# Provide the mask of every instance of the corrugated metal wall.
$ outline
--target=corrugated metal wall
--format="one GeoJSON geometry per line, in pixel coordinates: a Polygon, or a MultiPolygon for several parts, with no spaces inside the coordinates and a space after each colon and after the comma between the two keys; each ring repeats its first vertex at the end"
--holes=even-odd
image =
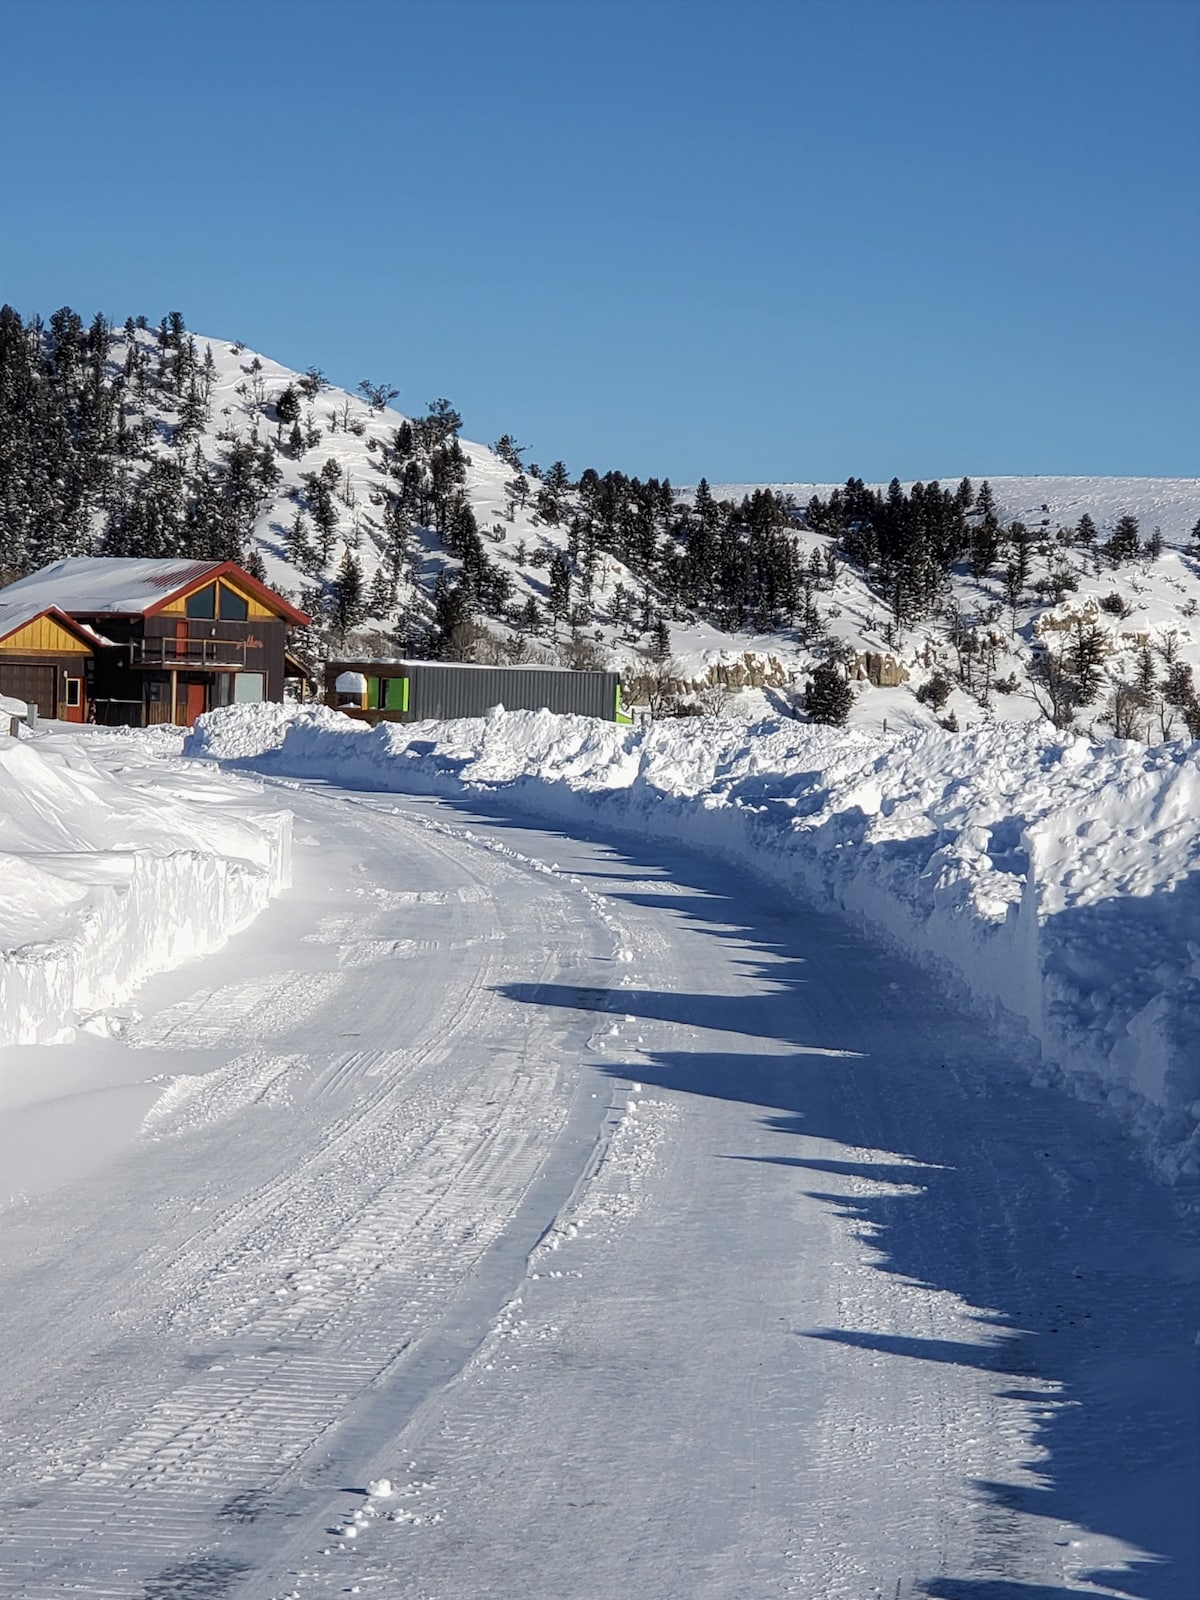
{"type": "Polygon", "coordinates": [[[542,708],[615,720],[618,678],[616,673],[472,666],[467,667],[436,663],[413,663],[406,668],[411,684],[407,721],[479,716],[498,704],[509,710],[536,710],[542,708]]]}

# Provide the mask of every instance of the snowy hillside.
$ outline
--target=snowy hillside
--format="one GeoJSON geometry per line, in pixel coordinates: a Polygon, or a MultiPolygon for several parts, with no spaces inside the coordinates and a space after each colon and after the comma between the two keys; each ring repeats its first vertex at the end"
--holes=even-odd
{"type": "MultiPolygon", "coordinates": [[[[1174,662],[1200,671],[1200,568],[1190,538],[1200,518],[1200,479],[974,477],[971,484],[991,483],[1000,522],[1028,528],[1029,573],[1020,601],[1009,604],[999,571],[979,580],[956,568],[937,611],[910,628],[890,627],[888,603],[838,551],[838,539],[805,528],[802,508],[835,485],[789,482],[766,486],[795,503],[793,540],[801,570],[816,556],[835,562],[835,577],[814,596],[821,639],[804,639],[797,627],[733,633],[656,595],[655,576],[603,549],[581,579],[577,483],[563,490],[558,521],[537,512],[541,482],[482,444],[461,440],[465,471],[461,489],[495,582],[485,582],[466,650],[620,665],[645,703],[659,680],[671,701],[750,714],[797,708],[811,667],[833,648],[845,657],[855,682],[851,722],[898,727],[1034,718],[1056,709],[1030,673],[1037,655],[1061,655],[1074,625],[1098,629],[1101,660],[1096,691],[1073,711],[1075,727],[1111,731],[1112,686],[1155,680],[1144,706],[1127,706],[1127,731],[1149,739],[1183,733],[1186,717],[1158,694],[1174,662]],[[1123,515],[1138,519],[1144,554],[1116,569],[1100,550],[1123,515]],[[1095,527],[1095,545],[1083,548],[1070,537],[1086,512],[1095,527]],[[946,697],[916,698],[939,672],[948,679],[946,697]],[[555,564],[568,591],[555,616],[555,564]],[[643,625],[658,616],[659,633],[643,625]]],[[[267,452],[274,469],[254,515],[252,549],[261,558],[267,580],[329,622],[312,649],[359,648],[386,655],[416,648],[434,625],[436,582],[458,580],[465,564],[454,537],[395,511],[402,466],[394,448],[398,429],[422,422],[289,369],[236,343],[195,335],[194,346],[206,369],[206,419],[188,448],[217,464],[237,445],[267,452]],[[361,592],[348,637],[337,631],[338,597],[349,559],[361,592]],[[288,424],[275,405],[286,394],[299,399],[298,415],[288,424]]],[[[177,451],[181,408],[148,391],[142,409],[159,427],[161,452],[177,451]]],[[[765,486],[722,485],[716,498],[736,502],[765,486]]],[[[135,334],[146,364],[157,358],[154,332],[135,334]]],[[[127,333],[113,345],[114,370],[127,361],[127,333]]],[[[363,383],[381,401],[390,391],[363,383]]],[[[660,549],[680,537],[663,532],[660,549]]]]}
{"type": "Polygon", "coordinates": [[[628,729],[545,713],[494,713],[486,719],[370,729],[323,708],[300,712],[265,706],[216,711],[201,719],[185,748],[194,755],[371,789],[492,797],[505,806],[583,828],[595,822],[701,848],[792,888],[802,900],[837,906],[953,981],[980,1010],[1017,1023],[1044,1070],[1086,1099],[1101,1101],[1141,1131],[1166,1175],[1200,1178],[1200,1082],[1194,1039],[1200,1024],[1200,949],[1195,941],[1200,764],[1193,748],[1174,744],[1149,750],[1116,740],[1098,746],[1037,726],[997,726],[954,737],[935,730],[900,735],[800,727],[776,720],[747,730],[712,719],[628,729]]]}

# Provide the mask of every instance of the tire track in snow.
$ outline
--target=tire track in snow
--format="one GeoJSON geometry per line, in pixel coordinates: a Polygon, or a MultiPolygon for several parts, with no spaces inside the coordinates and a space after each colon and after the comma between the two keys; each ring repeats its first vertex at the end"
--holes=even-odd
{"type": "MultiPolygon", "coordinates": [[[[419,1050],[345,1053],[318,1078],[315,1099],[358,1095],[354,1108],[327,1127],[297,1167],[277,1174],[189,1232],[144,1255],[138,1274],[155,1286],[138,1311],[166,1339],[227,1341],[234,1355],[166,1392],[139,1416],[138,1396],[147,1377],[133,1377],[121,1404],[111,1390],[96,1396],[93,1368],[55,1397],[62,1428],[56,1484],[24,1509],[0,1579],[0,1594],[59,1594],[86,1573],[86,1592],[104,1594],[100,1569],[138,1571],[191,1547],[226,1505],[261,1506],[361,1393],[405,1355],[507,1223],[567,1113],[556,1062],[530,1060],[524,1069],[480,1081],[473,1041],[490,1031],[481,1024],[499,1002],[489,992],[503,946],[474,938],[470,970],[442,995],[419,1050]],[[466,1041],[457,1079],[441,1082],[459,1039],[466,1041]],[[251,1292],[233,1296],[229,1282],[241,1279],[251,1292]]],[[[554,883],[555,923],[579,937],[579,896],[554,883]]],[[[433,892],[426,904],[469,904],[475,919],[491,892],[469,885],[467,894],[433,892]]],[[[529,877],[528,864],[499,854],[487,865],[486,878],[529,877]]],[[[425,844],[461,868],[462,841],[446,831],[425,844]]],[[[41,1460],[54,1460],[56,1445],[41,1432],[41,1460]]]]}
{"type": "Polygon", "coordinates": [[[937,1576],[970,1575],[984,1585],[1116,1593],[1080,1578],[1085,1562],[990,1487],[1038,1482],[1028,1408],[1054,1404],[1055,1382],[1021,1370],[1027,1400],[1013,1394],[1005,1368],[975,1354],[996,1335],[991,1306],[1013,1309],[1009,1265],[1022,1257],[1010,1173],[988,1159],[995,1128],[985,1115],[929,1100],[938,1075],[905,1072],[907,1055],[956,1058],[955,1018],[922,979],[909,997],[895,991],[892,961],[818,920],[809,935],[782,934],[778,947],[803,950],[803,975],[776,1009],[768,985],[730,973],[743,967],[734,883],[729,929],[698,907],[699,938],[655,947],[639,932],[624,1019],[619,987],[593,1039],[636,1083],[645,1027],[649,1079],[690,1090],[650,1165],[644,1213],[599,1203],[643,1112],[613,1134],[613,1160],[597,1159],[532,1258],[528,1278],[503,1306],[479,1352],[364,1469],[405,1471],[416,1506],[400,1518],[373,1515],[353,1542],[318,1549],[299,1535],[272,1573],[247,1581],[245,1600],[358,1592],[404,1600],[439,1594],[523,1593],[597,1600],[636,1590],[708,1600],[760,1600],[769,1593],[818,1600],[915,1600],[937,1576]],[[928,1228],[928,1275],[899,1276],[872,1233],[876,1216],[897,1227],[928,1228]],[[951,1184],[938,1169],[904,1150],[951,1151],[964,1176],[951,1184]],[[773,1275],[765,1285],[739,1282],[737,1255],[744,1248],[773,1275]],[[691,1030],[667,989],[684,990],[713,1031],[691,1030]],[[727,994],[749,1030],[742,1037],[706,999],[727,994]],[[995,1299],[986,1267],[992,1253],[1001,1265],[995,1299]],[[716,930],[734,956],[709,957],[716,930]],[[912,1207],[906,1224],[877,1203],[912,1207]],[[775,1052],[790,1062],[777,1073],[765,1059],[775,1052]],[[968,1283],[973,1299],[938,1285],[968,1283]],[[755,1167],[713,1164],[735,1154],[755,1167]],[[932,1120],[939,1137],[912,1140],[932,1120]],[[956,1271],[976,1252],[981,1270],[956,1271]],[[914,1204],[927,1182],[936,1201],[914,1204]]]}

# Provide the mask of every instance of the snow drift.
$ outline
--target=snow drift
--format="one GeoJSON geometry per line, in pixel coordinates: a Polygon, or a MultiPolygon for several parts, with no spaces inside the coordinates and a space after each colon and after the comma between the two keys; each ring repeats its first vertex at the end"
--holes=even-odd
{"type": "Polygon", "coordinates": [[[65,734],[34,741],[0,736],[0,1045],[64,1038],[75,1023],[126,997],[143,978],[216,948],[257,914],[289,878],[291,816],[231,805],[230,789],[139,757],[133,739],[114,773],[100,765],[103,743],[65,734]]]}
{"type": "Polygon", "coordinates": [[[1194,745],[1091,744],[1042,724],[994,724],[957,736],[932,731],[893,736],[772,721],[748,727],[695,718],[627,729],[582,718],[496,711],[484,719],[369,728],[329,711],[247,706],[203,717],[184,748],[191,755],[373,789],[481,795],[561,822],[684,840],[735,859],[803,896],[834,904],[951,978],[977,1008],[1019,1022],[1045,1073],[1116,1111],[1146,1139],[1167,1177],[1200,1177],[1200,943],[1200,754],[1194,745]]]}

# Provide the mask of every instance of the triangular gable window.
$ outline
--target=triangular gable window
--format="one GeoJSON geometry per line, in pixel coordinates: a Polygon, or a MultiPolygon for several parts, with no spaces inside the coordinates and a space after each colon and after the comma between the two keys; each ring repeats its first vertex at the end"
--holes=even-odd
{"type": "Polygon", "coordinates": [[[245,597],[223,584],[219,586],[219,612],[222,620],[244,622],[248,620],[249,606],[245,597]]]}
{"type": "Polygon", "coordinates": [[[200,620],[215,620],[219,618],[226,621],[247,622],[249,615],[249,603],[245,597],[223,584],[210,584],[186,596],[185,609],[188,618],[200,620]]]}
{"type": "Polygon", "coordinates": [[[216,619],[216,584],[210,584],[186,596],[185,607],[187,617],[195,619],[216,619]]]}

